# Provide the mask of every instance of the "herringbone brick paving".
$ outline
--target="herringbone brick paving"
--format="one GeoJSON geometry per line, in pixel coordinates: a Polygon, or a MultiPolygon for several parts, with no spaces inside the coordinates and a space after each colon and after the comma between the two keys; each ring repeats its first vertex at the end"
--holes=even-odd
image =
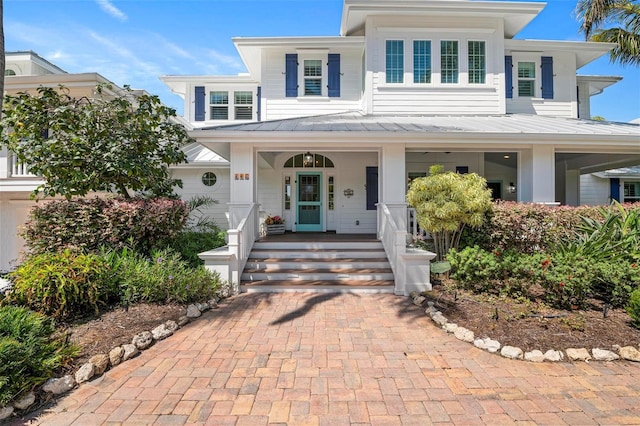
{"type": "Polygon", "coordinates": [[[129,425],[146,424],[169,425],[340,425],[345,424],[406,425],[450,424],[459,425],[546,424],[551,425],[640,424],[640,365],[624,361],[609,363],[531,363],[510,360],[480,350],[449,335],[435,325],[407,298],[384,294],[362,294],[256,293],[237,295],[136,358],[83,385],[34,418],[31,424],[53,425],[129,425]]]}

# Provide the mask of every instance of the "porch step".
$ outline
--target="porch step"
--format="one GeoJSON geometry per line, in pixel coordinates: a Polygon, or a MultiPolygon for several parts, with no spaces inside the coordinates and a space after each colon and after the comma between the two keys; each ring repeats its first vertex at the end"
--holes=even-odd
{"type": "Polygon", "coordinates": [[[378,291],[394,291],[394,276],[381,242],[371,239],[354,241],[256,241],[241,277],[241,291],[337,291],[341,288],[360,291],[374,288],[378,291]]]}

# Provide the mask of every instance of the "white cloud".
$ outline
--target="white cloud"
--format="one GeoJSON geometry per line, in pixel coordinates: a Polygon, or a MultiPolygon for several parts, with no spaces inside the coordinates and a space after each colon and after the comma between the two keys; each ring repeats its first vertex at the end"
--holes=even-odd
{"type": "Polygon", "coordinates": [[[115,18],[123,22],[128,19],[127,15],[119,9],[114,5],[112,4],[110,0],[96,0],[97,3],[103,11],[115,18]]]}

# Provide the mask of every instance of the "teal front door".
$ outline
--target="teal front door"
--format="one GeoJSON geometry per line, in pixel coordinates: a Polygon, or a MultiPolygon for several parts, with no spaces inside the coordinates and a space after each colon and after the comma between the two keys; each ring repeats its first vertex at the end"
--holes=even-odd
{"type": "Polygon", "coordinates": [[[297,204],[296,231],[305,232],[319,232],[323,230],[322,217],[322,173],[317,173],[299,172],[297,175],[297,204]]]}

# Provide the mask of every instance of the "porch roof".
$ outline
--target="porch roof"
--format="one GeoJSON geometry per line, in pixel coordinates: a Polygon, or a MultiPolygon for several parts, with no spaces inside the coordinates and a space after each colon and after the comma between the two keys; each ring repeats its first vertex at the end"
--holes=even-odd
{"type": "Polygon", "coordinates": [[[257,132],[356,132],[379,133],[396,133],[477,134],[534,135],[603,136],[640,138],[640,125],[636,124],[553,117],[523,114],[484,115],[439,116],[367,115],[357,111],[343,113],[302,117],[278,120],[218,126],[200,129],[212,135],[216,133],[257,132]]]}

